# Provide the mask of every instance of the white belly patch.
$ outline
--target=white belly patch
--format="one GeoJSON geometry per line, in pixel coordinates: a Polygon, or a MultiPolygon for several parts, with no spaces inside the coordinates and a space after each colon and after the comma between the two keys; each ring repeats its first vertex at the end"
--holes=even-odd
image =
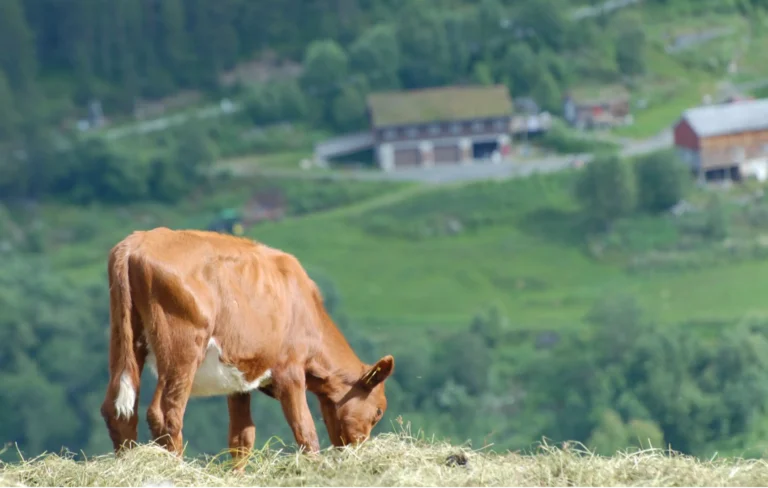
{"type": "MultiPolygon", "coordinates": [[[[224,396],[236,393],[247,392],[271,384],[271,370],[267,370],[263,375],[250,382],[246,381],[244,374],[234,366],[221,363],[221,349],[215,340],[211,338],[206,349],[204,358],[197,370],[192,387],[191,396],[197,397],[224,396]]],[[[156,357],[150,349],[145,362],[157,378],[156,357]]]]}

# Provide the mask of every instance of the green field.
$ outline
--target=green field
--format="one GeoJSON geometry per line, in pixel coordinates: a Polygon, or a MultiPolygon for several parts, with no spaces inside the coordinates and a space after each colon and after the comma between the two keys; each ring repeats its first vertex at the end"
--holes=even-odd
{"type": "MultiPolygon", "coordinates": [[[[520,189],[532,198],[538,188],[542,197],[526,211],[511,214],[506,222],[461,235],[416,239],[378,237],[365,232],[347,216],[312,216],[253,229],[249,235],[295,254],[304,262],[321,269],[333,278],[343,295],[347,312],[360,323],[387,327],[373,329],[385,335],[391,332],[413,332],[412,327],[423,325],[458,326],[466,324],[473,314],[489,305],[499,305],[516,327],[548,329],[575,325],[597,299],[611,293],[630,293],[661,319],[672,322],[729,319],[768,315],[768,304],[761,297],[768,292],[768,261],[757,261],[684,272],[638,275],[626,273],[620,265],[597,262],[587,254],[577,232],[569,234],[540,218],[548,214],[558,216],[565,226],[579,216],[558,206],[568,199],[565,189],[543,178],[537,180],[502,183],[512,193],[520,189]]],[[[436,196],[461,202],[462,189],[433,190],[436,196]]]]}
{"type": "MultiPolygon", "coordinates": [[[[768,316],[768,261],[757,259],[690,270],[629,273],[623,256],[597,260],[589,254],[578,208],[571,193],[572,173],[516,180],[439,187],[383,183],[321,182],[284,180],[282,184],[308,201],[284,221],[257,224],[246,231],[249,236],[297,255],[306,266],[331,278],[340,291],[346,313],[375,337],[385,340],[414,334],[423,335],[436,328],[464,327],[476,313],[495,305],[508,317],[515,328],[531,330],[549,330],[580,325],[587,310],[601,297],[618,293],[632,295],[655,316],[667,322],[714,322],[768,316]],[[463,228],[455,234],[445,231],[445,221],[457,220],[463,228]]],[[[131,206],[129,221],[107,218],[120,212],[110,209],[47,208],[46,219],[83,236],[82,242],[57,245],[51,257],[55,267],[82,281],[100,283],[104,278],[104,260],[109,247],[133,229],[165,225],[173,227],[204,227],[216,210],[243,203],[253,188],[251,181],[232,182],[228,190],[186,203],[172,210],[159,206],[131,206]],[[101,228],[91,228],[89,222],[101,222],[101,228]]],[[[662,232],[652,220],[649,232],[662,232]]]]}

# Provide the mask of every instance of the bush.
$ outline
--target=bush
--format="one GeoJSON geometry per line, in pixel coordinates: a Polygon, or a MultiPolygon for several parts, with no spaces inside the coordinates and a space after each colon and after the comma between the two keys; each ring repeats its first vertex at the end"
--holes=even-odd
{"type": "Polygon", "coordinates": [[[296,80],[285,80],[272,82],[252,88],[248,94],[245,109],[252,122],[259,125],[266,125],[286,121],[298,121],[307,116],[307,106],[306,99],[296,80]]]}
{"type": "Polygon", "coordinates": [[[564,154],[609,152],[618,150],[619,146],[612,142],[599,140],[579,133],[567,127],[558,119],[554,119],[551,128],[541,139],[542,146],[564,154]]]}
{"type": "Polygon", "coordinates": [[[633,169],[628,162],[616,156],[605,156],[597,158],[587,165],[577,184],[576,195],[584,207],[589,218],[598,226],[606,228],[619,218],[631,215],[636,208],[637,202],[637,183],[633,169]]]}
{"type": "Polygon", "coordinates": [[[638,186],[638,201],[640,208],[652,213],[658,213],[668,210],[679,202],[684,196],[690,185],[690,172],[684,164],[671,149],[652,153],[638,158],[635,166],[638,186]]]}

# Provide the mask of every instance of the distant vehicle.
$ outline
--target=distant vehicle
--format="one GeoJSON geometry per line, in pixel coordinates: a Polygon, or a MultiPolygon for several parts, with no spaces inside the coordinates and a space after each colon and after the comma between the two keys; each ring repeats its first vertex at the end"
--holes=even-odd
{"type": "Polygon", "coordinates": [[[244,232],[244,227],[242,221],[242,216],[239,210],[233,208],[229,208],[221,211],[217,217],[207,225],[207,230],[236,235],[241,236],[244,232]]]}

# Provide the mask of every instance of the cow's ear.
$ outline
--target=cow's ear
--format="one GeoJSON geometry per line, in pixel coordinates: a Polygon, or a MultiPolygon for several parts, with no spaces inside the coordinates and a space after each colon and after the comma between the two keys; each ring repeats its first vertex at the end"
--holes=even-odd
{"type": "Polygon", "coordinates": [[[394,369],[394,358],[390,355],[386,355],[379,360],[367,371],[363,375],[360,380],[363,386],[369,389],[372,389],[385,380],[391,375],[394,369]]]}

